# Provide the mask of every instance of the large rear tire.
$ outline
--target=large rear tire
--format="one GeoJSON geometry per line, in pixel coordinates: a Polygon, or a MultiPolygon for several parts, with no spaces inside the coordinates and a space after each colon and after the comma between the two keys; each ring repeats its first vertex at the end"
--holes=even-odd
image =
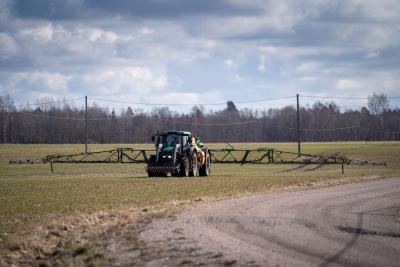
{"type": "Polygon", "coordinates": [[[187,157],[183,157],[183,159],[182,157],[180,161],[179,172],[179,176],[184,177],[188,177],[189,175],[189,162],[187,157]]]}
{"type": "Polygon", "coordinates": [[[210,171],[211,161],[210,155],[207,150],[207,152],[205,154],[206,158],[205,163],[200,168],[199,172],[200,176],[208,176],[210,175],[210,171]]]}
{"type": "Polygon", "coordinates": [[[192,156],[190,158],[190,169],[189,176],[197,177],[199,175],[199,171],[198,164],[197,155],[195,151],[193,151],[192,156]]]}

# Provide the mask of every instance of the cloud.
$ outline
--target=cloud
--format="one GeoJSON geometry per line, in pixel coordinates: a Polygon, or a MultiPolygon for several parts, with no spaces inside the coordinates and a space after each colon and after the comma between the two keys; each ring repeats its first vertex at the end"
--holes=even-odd
{"type": "Polygon", "coordinates": [[[374,58],[379,56],[381,54],[377,51],[370,51],[372,52],[368,52],[365,56],[367,58],[374,58]]]}
{"type": "Polygon", "coordinates": [[[301,81],[312,82],[317,81],[319,78],[316,76],[301,76],[300,79],[301,81]]]}
{"type": "Polygon", "coordinates": [[[68,90],[68,84],[72,77],[70,76],[55,72],[41,71],[35,71],[31,72],[16,72],[4,77],[4,73],[0,76],[2,81],[0,88],[0,94],[9,94],[13,97],[16,97],[18,101],[28,101],[30,102],[38,100],[39,98],[48,96],[57,97],[73,96],[75,94],[68,90]]]}
{"type": "Polygon", "coordinates": [[[38,18],[39,19],[75,19],[81,17],[88,16],[85,7],[84,0],[37,0],[33,1],[17,0],[12,0],[10,7],[12,14],[16,16],[21,18],[32,19],[38,18]]]}
{"type": "Polygon", "coordinates": [[[67,83],[72,77],[58,73],[40,72],[34,72],[30,73],[26,72],[16,73],[12,78],[12,83],[15,87],[21,84],[34,84],[39,87],[43,87],[52,90],[58,90],[67,88],[67,83]]]}
{"type": "Polygon", "coordinates": [[[260,56],[260,62],[258,66],[258,70],[263,73],[267,70],[266,69],[265,56],[261,55],[263,56],[260,56]]]}
{"type": "Polygon", "coordinates": [[[117,34],[116,34],[113,32],[109,31],[105,31],[101,29],[95,28],[88,28],[84,29],[82,34],[86,36],[89,41],[92,42],[97,43],[95,42],[106,43],[114,43],[118,38],[117,34]]]}
{"type": "Polygon", "coordinates": [[[14,15],[23,18],[70,19],[85,18],[85,19],[99,16],[108,17],[122,16],[131,17],[167,19],[175,19],[182,16],[189,16],[205,14],[223,15],[238,14],[246,14],[259,12],[252,6],[239,1],[233,1],[225,0],[217,1],[211,0],[195,1],[177,0],[163,1],[153,0],[141,1],[119,0],[110,1],[106,0],[38,0],[34,1],[14,0],[11,5],[11,9],[14,15]]]}
{"type": "Polygon", "coordinates": [[[145,26],[141,29],[141,33],[144,35],[152,34],[156,31],[154,29],[146,26],[145,26]]]}
{"type": "Polygon", "coordinates": [[[356,80],[344,79],[339,79],[336,84],[336,88],[340,90],[358,90],[362,89],[363,85],[362,82],[356,80]]]}
{"type": "Polygon", "coordinates": [[[51,23],[47,23],[46,25],[40,26],[33,28],[28,28],[21,30],[20,29],[19,35],[23,38],[27,39],[28,41],[47,42],[52,40],[54,31],[53,26],[51,23]]]}
{"type": "Polygon", "coordinates": [[[3,58],[7,58],[14,55],[18,52],[18,46],[15,40],[10,34],[6,33],[1,33],[0,31],[0,57],[3,58]]]}
{"type": "Polygon", "coordinates": [[[359,1],[358,0],[354,1],[333,1],[331,5],[332,9],[326,9],[320,16],[320,18],[326,20],[327,18],[331,21],[340,22],[346,21],[347,22],[357,22],[361,23],[378,22],[380,23],[385,22],[399,21],[400,8],[396,0],[383,0],[378,2],[373,0],[367,0],[359,1]]]}
{"type": "Polygon", "coordinates": [[[226,0],[216,1],[212,0],[194,1],[179,0],[161,1],[154,0],[142,1],[116,0],[111,2],[107,0],[86,0],[85,4],[88,8],[92,8],[96,10],[100,10],[104,12],[136,17],[154,18],[161,19],[166,18],[173,19],[181,16],[208,15],[212,14],[221,16],[235,14],[249,14],[258,12],[251,5],[247,5],[240,1],[232,1],[226,0]]]}
{"type": "Polygon", "coordinates": [[[28,42],[41,42],[39,43],[52,42],[50,41],[57,42],[60,46],[66,43],[75,42],[81,42],[85,41],[93,43],[113,43],[118,40],[118,35],[114,32],[105,30],[100,28],[84,26],[79,25],[70,30],[67,29],[61,25],[53,25],[53,23],[47,23],[33,27],[27,27],[19,30],[18,35],[20,38],[25,40],[28,42]]]}
{"type": "MultiPolygon", "coordinates": [[[[246,98],[250,95],[260,98],[294,95],[296,88],[315,93],[335,92],[356,95],[367,94],[366,89],[396,94],[400,64],[400,16],[400,4],[395,0],[383,0],[378,2],[371,0],[328,1],[322,0],[255,0],[191,1],[181,0],[161,1],[157,0],[141,1],[117,0],[40,0],[34,1],[12,0],[0,0],[0,78],[3,88],[21,88],[31,92],[30,96],[58,93],[65,96],[91,94],[101,96],[150,100],[154,92],[176,96],[181,94],[193,101],[198,101],[205,92],[217,95],[221,100],[246,98]]],[[[28,96],[20,94],[17,100],[24,101],[28,96]]]]}
{"type": "MultiPolygon", "coordinates": [[[[46,23],[40,22],[30,26],[26,25],[14,33],[14,37],[20,48],[20,52],[17,56],[26,61],[26,65],[36,69],[39,65],[46,70],[50,70],[54,71],[54,68],[61,72],[65,72],[67,68],[73,69],[79,67],[79,68],[101,64],[105,59],[110,60],[116,52],[118,43],[124,42],[117,33],[97,27],[85,26],[81,25],[65,26],[58,23],[46,23]]],[[[17,64],[22,68],[27,68],[23,64],[17,64]]],[[[21,61],[16,57],[15,62],[21,61]]]]}
{"type": "Polygon", "coordinates": [[[244,79],[241,75],[237,74],[235,74],[233,78],[232,77],[231,82],[242,82],[244,79]]]}
{"type": "Polygon", "coordinates": [[[347,93],[350,95],[354,94],[363,95],[368,95],[374,92],[383,92],[389,95],[398,94],[398,85],[400,82],[400,72],[396,71],[391,73],[381,71],[379,72],[374,72],[362,75],[358,77],[350,78],[339,79],[336,81],[335,88],[342,91],[347,93]]]}
{"type": "Polygon", "coordinates": [[[302,63],[296,68],[296,72],[302,74],[316,74],[321,68],[321,64],[316,62],[304,62],[306,63],[302,63]]]}
{"type": "Polygon", "coordinates": [[[113,68],[107,68],[95,72],[89,73],[77,78],[77,82],[82,84],[83,88],[89,88],[91,94],[98,95],[105,95],[109,96],[116,95],[142,95],[154,93],[167,85],[167,78],[162,75],[154,75],[151,70],[145,67],[115,67],[113,68]]]}
{"type": "Polygon", "coordinates": [[[236,64],[232,59],[228,59],[224,61],[224,66],[229,69],[235,67],[236,65],[236,64]]]}

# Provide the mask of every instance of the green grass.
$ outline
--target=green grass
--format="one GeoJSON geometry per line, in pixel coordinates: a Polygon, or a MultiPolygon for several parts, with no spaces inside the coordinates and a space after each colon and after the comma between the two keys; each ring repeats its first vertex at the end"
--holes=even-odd
{"type": "MultiPolygon", "coordinates": [[[[211,177],[185,178],[147,178],[143,164],[55,164],[53,175],[49,165],[8,165],[9,159],[25,159],[43,157],[49,154],[82,152],[84,145],[0,145],[0,234],[14,231],[18,225],[31,222],[47,216],[62,216],[79,212],[91,212],[116,208],[128,205],[139,207],[163,203],[174,200],[184,200],[202,197],[220,197],[267,191],[273,188],[279,188],[292,185],[355,177],[374,176],[394,176],[400,174],[400,142],[376,143],[358,143],[311,143],[302,145],[302,153],[331,153],[338,152],[352,158],[382,161],[389,162],[387,167],[358,166],[345,166],[345,175],[341,175],[341,166],[324,166],[316,170],[311,170],[316,166],[308,166],[295,170],[296,165],[212,165],[212,173],[211,177]]],[[[234,144],[236,148],[267,147],[296,152],[296,144],[234,144]]],[[[91,151],[122,147],[129,147],[133,145],[90,145],[91,151]]],[[[228,147],[223,144],[210,144],[211,148],[228,147]]],[[[135,145],[135,147],[152,147],[149,145],[135,145]]]]}

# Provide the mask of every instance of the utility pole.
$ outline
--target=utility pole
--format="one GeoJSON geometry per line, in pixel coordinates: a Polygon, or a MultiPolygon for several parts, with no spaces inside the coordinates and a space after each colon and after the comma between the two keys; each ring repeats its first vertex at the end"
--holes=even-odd
{"type": "Polygon", "coordinates": [[[5,134],[4,127],[5,129],[4,122],[4,104],[2,107],[2,138],[3,136],[2,141],[4,145],[5,143],[5,134]]]}
{"type": "Polygon", "coordinates": [[[297,134],[298,150],[298,156],[299,158],[301,153],[300,136],[300,118],[299,101],[299,94],[296,94],[297,100],[297,134]]]}
{"type": "Polygon", "coordinates": [[[85,137],[86,135],[85,142],[85,153],[89,152],[88,151],[88,118],[87,101],[87,96],[85,96],[85,137]]]}
{"type": "Polygon", "coordinates": [[[14,113],[12,110],[11,117],[11,144],[15,143],[14,142],[14,122],[13,117],[14,113]]]}

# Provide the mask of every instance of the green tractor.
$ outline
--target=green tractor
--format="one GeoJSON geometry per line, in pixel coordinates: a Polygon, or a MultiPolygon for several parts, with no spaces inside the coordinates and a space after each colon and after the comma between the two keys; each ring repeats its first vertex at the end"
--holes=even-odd
{"type": "Polygon", "coordinates": [[[146,170],[149,177],[162,176],[166,177],[169,173],[173,176],[179,176],[183,177],[194,176],[210,176],[210,154],[208,150],[200,140],[187,131],[167,131],[152,136],[152,141],[154,142],[156,149],[156,155],[151,155],[148,160],[146,170]]]}

